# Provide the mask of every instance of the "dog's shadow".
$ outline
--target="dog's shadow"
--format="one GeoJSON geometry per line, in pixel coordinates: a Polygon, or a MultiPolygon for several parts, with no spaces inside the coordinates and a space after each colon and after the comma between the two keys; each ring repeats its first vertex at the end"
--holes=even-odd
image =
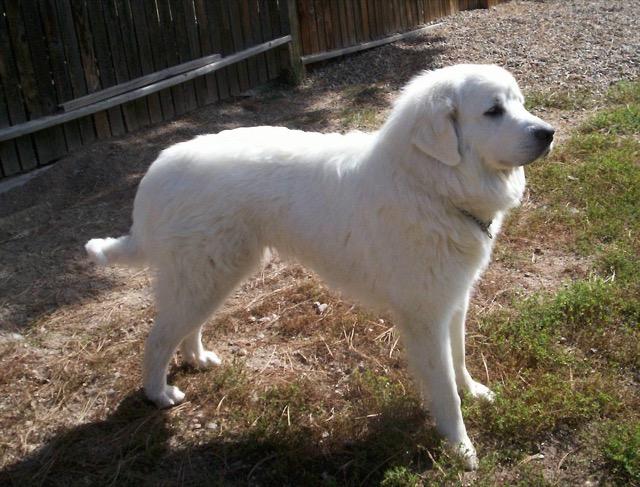
{"type": "Polygon", "coordinates": [[[229,432],[212,436],[199,443],[193,438],[185,440],[185,429],[175,427],[175,416],[172,412],[158,410],[144,399],[142,392],[138,391],[125,398],[114,412],[105,419],[58,432],[39,449],[0,472],[0,484],[20,486],[31,485],[317,485],[377,485],[390,467],[410,464],[412,469],[426,470],[432,468],[431,452],[439,448],[440,441],[435,432],[425,421],[425,414],[418,407],[383,410],[376,420],[370,421],[358,440],[329,443],[330,439],[317,441],[311,434],[298,430],[294,434],[280,430],[269,433],[251,428],[236,434],[229,432]]]}

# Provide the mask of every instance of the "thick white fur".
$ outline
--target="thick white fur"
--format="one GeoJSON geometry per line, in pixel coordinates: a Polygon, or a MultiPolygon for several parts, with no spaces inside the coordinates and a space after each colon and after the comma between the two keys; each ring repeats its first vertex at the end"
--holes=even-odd
{"type": "Polygon", "coordinates": [[[156,269],[157,318],[147,341],[144,360],[144,386],[147,396],[161,408],[177,404],[185,397],[181,391],[165,382],[171,354],[179,347],[185,360],[201,368],[221,362],[217,356],[202,347],[200,326],[241,280],[255,271],[266,248],[272,248],[309,266],[330,283],[370,306],[393,313],[405,345],[409,364],[439,430],[472,469],[477,465],[476,455],[463,423],[457,389],[488,400],[493,397],[488,388],[472,379],[464,364],[464,324],[471,288],[488,262],[493,242],[461,208],[484,221],[494,220],[489,231],[496,236],[506,210],[518,204],[525,188],[523,164],[531,162],[550,148],[533,135],[534,129],[551,127],[524,110],[522,95],[511,75],[497,66],[461,65],[422,74],[406,86],[386,124],[377,133],[318,134],[273,127],[242,128],[199,137],[163,150],[141,182],[135,201],[130,235],[116,239],[93,239],[85,245],[89,255],[97,264],[146,262],[156,269]],[[505,112],[497,118],[485,113],[498,102],[505,112]]]}

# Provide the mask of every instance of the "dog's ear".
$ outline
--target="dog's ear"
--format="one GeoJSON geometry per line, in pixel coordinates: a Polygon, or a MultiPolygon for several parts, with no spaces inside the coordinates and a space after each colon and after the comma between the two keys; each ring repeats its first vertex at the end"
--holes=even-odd
{"type": "Polygon", "coordinates": [[[455,166],[461,162],[461,157],[458,148],[458,141],[454,123],[455,110],[451,102],[445,99],[440,99],[435,101],[430,101],[423,116],[419,117],[419,121],[414,129],[412,143],[419,149],[428,155],[450,166],[455,166]]]}

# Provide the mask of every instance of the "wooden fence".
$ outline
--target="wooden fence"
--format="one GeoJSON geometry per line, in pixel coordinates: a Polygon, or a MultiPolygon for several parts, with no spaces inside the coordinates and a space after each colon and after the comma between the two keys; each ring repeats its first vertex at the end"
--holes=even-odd
{"type": "Polygon", "coordinates": [[[297,0],[302,55],[313,60],[321,58],[312,55],[334,51],[338,54],[341,49],[380,39],[395,33],[404,32],[459,11],[480,8],[487,8],[506,0],[297,0]]]}
{"type": "MultiPolygon", "coordinates": [[[[287,11],[275,0],[0,0],[0,131],[10,126],[24,126],[25,122],[63,113],[65,103],[159,71],[216,53],[227,56],[280,36],[289,31],[287,11]]],[[[150,124],[168,120],[201,106],[239,93],[277,76],[288,60],[276,51],[268,51],[195,79],[87,116],[0,143],[1,176],[10,176],[48,163],[94,140],[117,136],[150,124]]]]}
{"type": "Polygon", "coordinates": [[[51,162],[93,141],[121,135],[147,125],[169,120],[201,106],[236,95],[275,77],[319,53],[340,53],[340,48],[367,45],[368,41],[390,39],[389,34],[411,30],[422,24],[460,10],[490,6],[504,0],[0,0],[0,178],[28,171],[51,162]],[[288,49],[273,49],[292,41],[288,49]]]}

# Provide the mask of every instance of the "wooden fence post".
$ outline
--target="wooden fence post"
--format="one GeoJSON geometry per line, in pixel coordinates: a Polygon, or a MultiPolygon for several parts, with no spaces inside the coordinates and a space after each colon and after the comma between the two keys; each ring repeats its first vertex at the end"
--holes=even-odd
{"type": "Polygon", "coordinates": [[[298,17],[297,0],[287,0],[287,11],[290,29],[290,33],[292,40],[288,47],[289,55],[289,65],[288,76],[291,83],[296,85],[301,83],[305,76],[306,72],[304,65],[301,58],[302,52],[299,23],[298,17]]]}

